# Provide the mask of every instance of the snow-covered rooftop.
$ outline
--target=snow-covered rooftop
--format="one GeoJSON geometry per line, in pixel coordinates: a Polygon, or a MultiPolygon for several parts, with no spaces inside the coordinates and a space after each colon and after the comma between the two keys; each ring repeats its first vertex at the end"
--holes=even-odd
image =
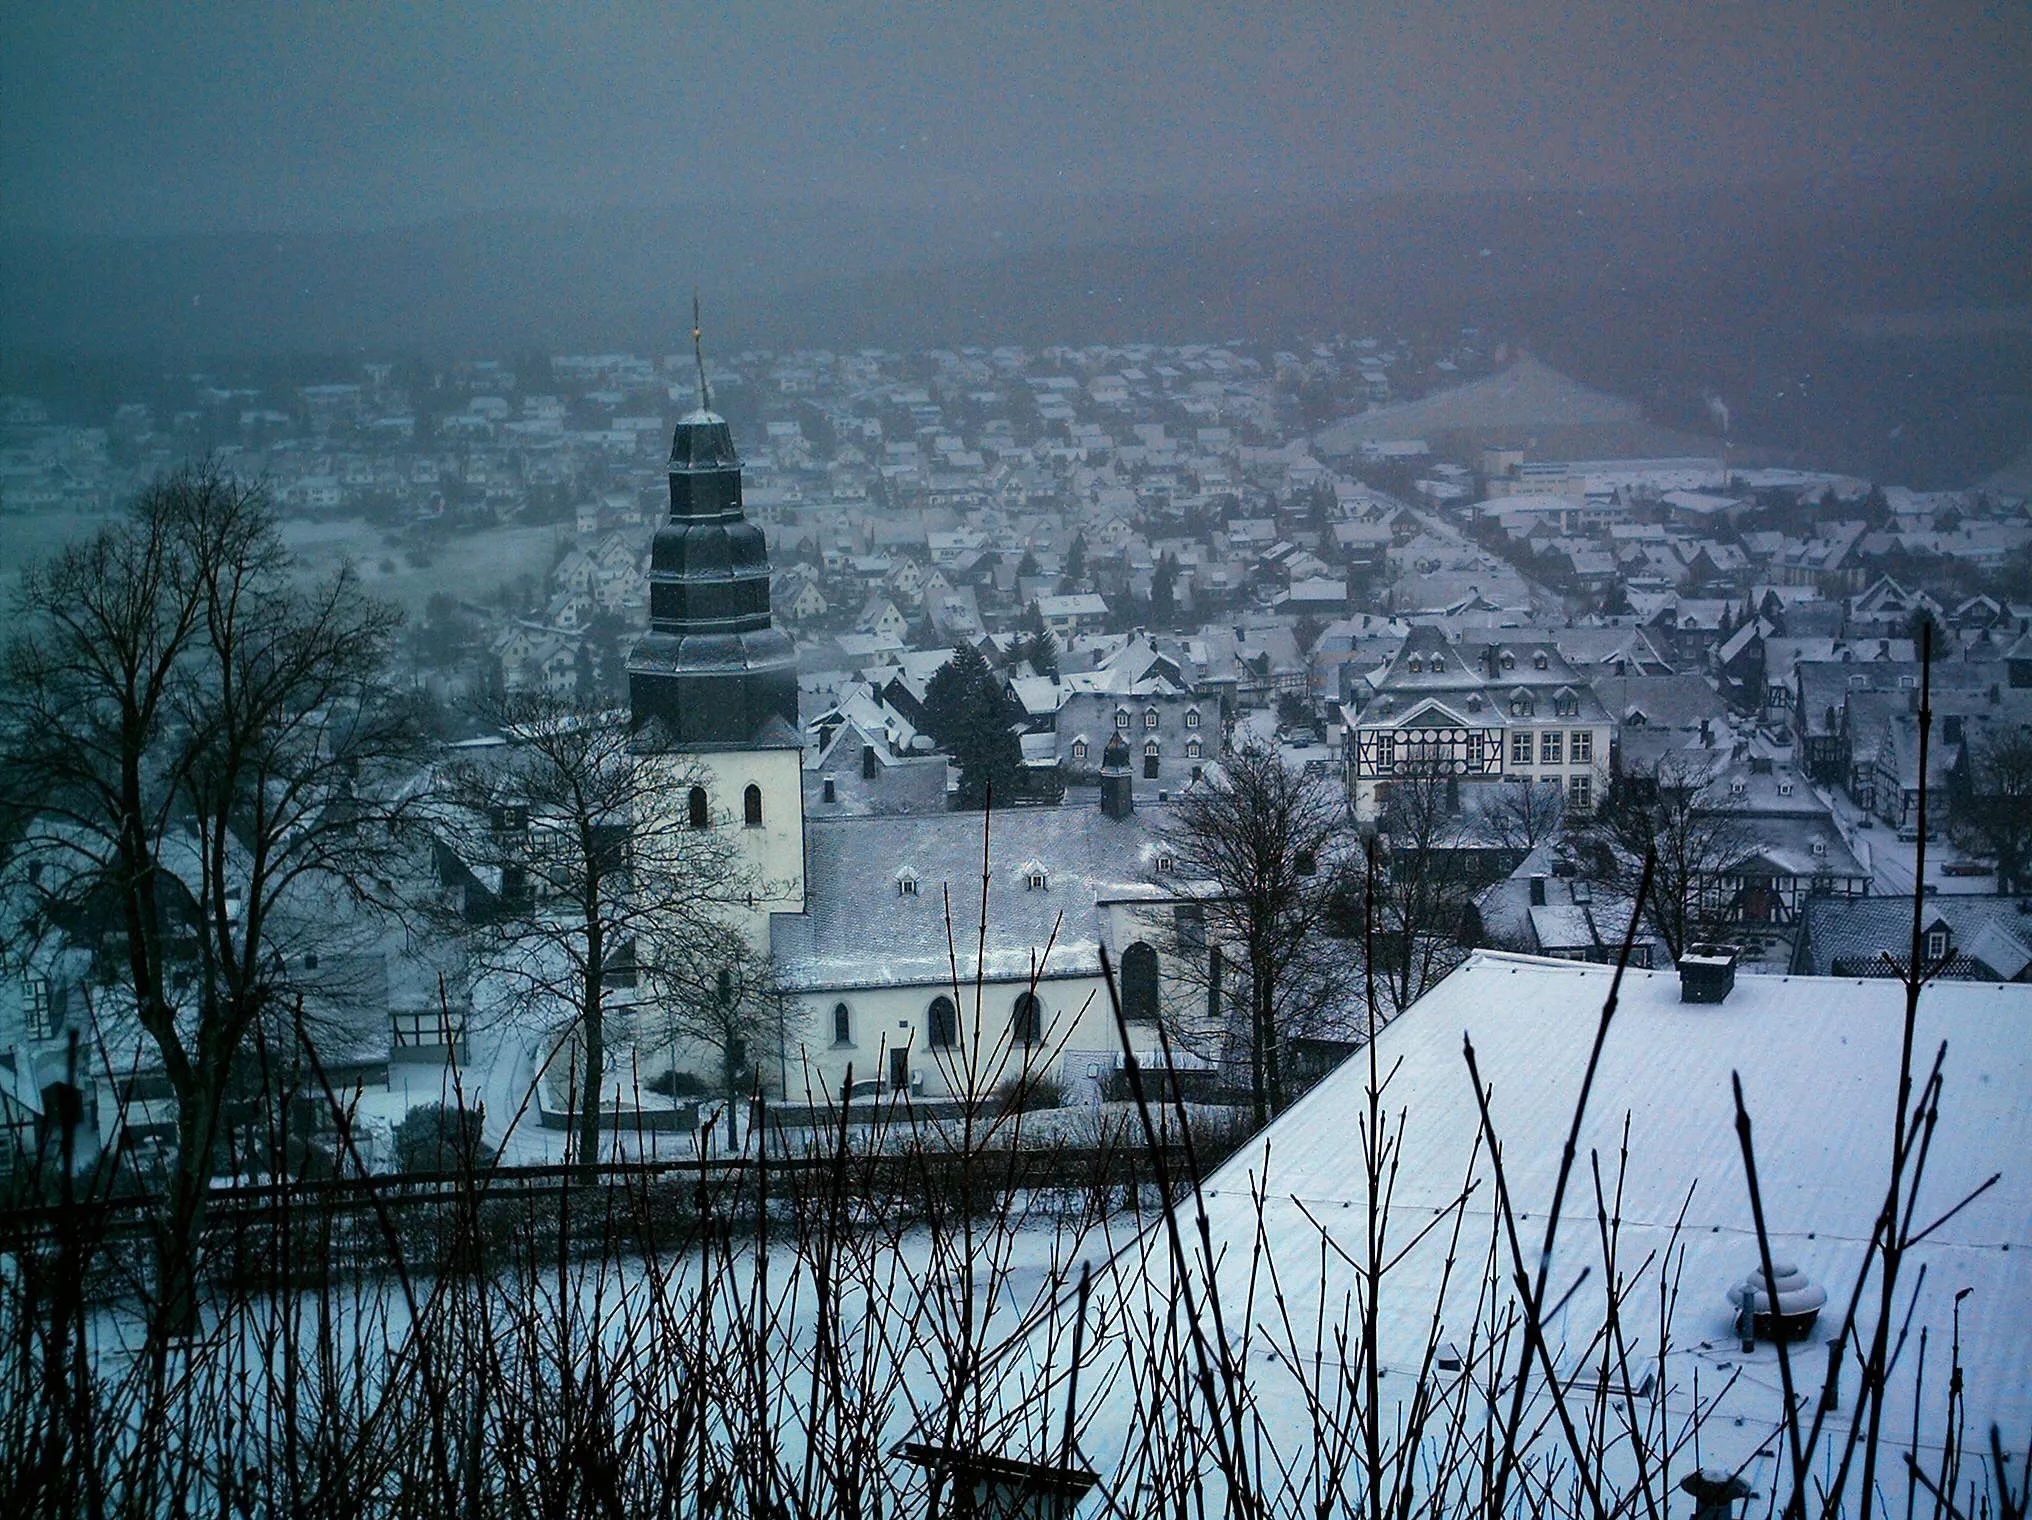
{"type": "MultiPolygon", "coordinates": [[[[1679,1283],[1660,1388],[1672,1424],[1726,1388],[1702,1435],[1701,1462],[1738,1468],[1766,1495],[1778,1482],[1779,1367],[1773,1347],[1741,1351],[1726,1294],[1759,1258],[1734,1122],[1730,1073],[1741,1073],[1774,1252],[1826,1288],[1832,1304],[1810,1343],[1795,1347],[1795,1376],[1817,1394],[1828,1363],[1823,1349],[1853,1288],[1884,1192],[1898,1074],[1903,995],[1898,982],[1742,975],[1723,1005],[1682,1004],[1674,972],[1629,972],[1593,1090],[1549,1278],[1556,1296],[1592,1269],[1548,1327],[1559,1366],[1575,1370],[1604,1316],[1602,1255],[1590,1158],[1620,1197],[1619,1271],[1641,1280],[1633,1357],[1656,1366],[1660,1262],[1679,1283]],[[1616,1180],[1628,1120],[1628,1172],[1616,1180]]],[[[1446,1341],[1469,1346],[1495,1221],[1493,1177],[1462,1042],[1472,1041],[1528,1252],[1534,1257],[1612,969],[1483,952],[1377,1035],[1377,1067],[1389,1077],[1383,1108],[1402,1129],[1401,1166],[1391,1181],[1389,1254],[1406,1251],[1382,1284],[1383,1397],[1395,1407],[1412,1396],[1436,1304],[1446,1341]],[[1466,1207],[1460,1267],[1447,1282],[1448,1228],[1411,1240],[1454,1202],[1469,1176],[1481,1179],[1466,1207]]],[[[1925,990],[1915,1041],[1921,1073],[1945,1042],[1944,1098],[1915,1219],[1934,1219],[2000,1168],[2002,1181],[1934,1231],[1909,1257],[1899,1309],[1925,1269],[1910,1335],[1928,1325],[1938,1349],[1958,1319],[1972,1441],[1994,1420],[2021,1434],[2032,1420],[2025,1347],[2032,1336],[2032,1036],[2032,989],[1944,982],[1925,990]]],[[[1311,1438],[1307,1405],[1280,1347],[1296,1336],[1309,1360],[1316,1314],[1330,1327],[1358,1296],[1368,1192],[1360,1156],[1368,1060],[1352,1058],[1208,1179],[1203,1192],[1227,1334],[1242,1356],[1265,1447],[1291,1459],[1311,1438]],[[1276,1284],[1251,1258],[1258,1241],[1277,1266],[1276,1284]]],[[[1105,1476],[1116,1471],[1147,1351],[1139,1352],[1138,1316],[1177,1299],[1161,1232],[1113,1262],[1088,1323],[1118,1327],[1080,1385],[1097,1391],[1082,1454],[1105,1476]]],[[[1884,1424],[1906,1445],[1912,1421],[1909,1363],[1894,1378],[1884,1424]]],[[[1014,1388],[1033,1375],[1042,1331],[1004,1363],[1014,1388]]],[[[1939,1364],[1929,1364],[1925,1432],[1938,1432],[1939,1364]]],[[[1496,1295],[1508,1294],[1509,1258],[1498,1241],[1496,1295]]],[[[1856,1409],[1853,1365],[1835,1427],[1856,1409]]],[[[1196,1243],[1189,1247],[1201,1286],[1207,1274],[1196,1243]]]]}

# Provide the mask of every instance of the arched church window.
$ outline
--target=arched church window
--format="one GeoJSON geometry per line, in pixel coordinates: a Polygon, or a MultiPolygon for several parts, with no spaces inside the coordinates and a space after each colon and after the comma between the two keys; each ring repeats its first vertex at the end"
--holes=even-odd
{"type": "Polygon", "coordinates": [[[1015,1001],[1012,1017],[1012,1043],[1023,1046],[1039,1044],[1042,1040],[1042,1002],[1033,992],[1025,991],[1019,995],[1015,1001]]]}
{"type": "Polygon", "coordinates": [[[950,998],[942,995],[933,999],[928,1010],[928,1042],[932,1049],[950,1049],[959,1045],[957,1009],[950,998]]]}
{"type": "Polygon", "coordinates": [[[838,1002],[833,1011],[833,1043],[838,1046],[853,1045],[851,1012],[849,1006],[844,1002],[838,1002]]]}
{"type": "Polygon", "coordinates": [[[743,800],[744,824],[749,827],[759,827],[763,821],[763,806],[761,790],[758,785],[751,783],[745,788],[743,800]]]}
{"type": "Polygon", "coordinates": [[[1121,963],[1121,986],[1124,1015],[1128,1020],[1154,1022],[1158,1016],[1158,959],[1155,951],[1149,944],[1139,941],[1124,950],[1121,963]]]}
{"type": "Polygon", "coordinates": [[[707,793],[702,786],[693,786],[688,793],[688,825],[694,829],[703,829],[709,826],[709,813],[707,793]]]}

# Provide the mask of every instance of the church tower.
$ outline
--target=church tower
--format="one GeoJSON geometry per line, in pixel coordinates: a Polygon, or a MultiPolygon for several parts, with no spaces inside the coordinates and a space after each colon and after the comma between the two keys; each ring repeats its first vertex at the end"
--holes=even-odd
{"type": "Polygon", "coordinates": [[[667,755],[694,775],[670,801],[697,825],[730,829],[756,880],[753,929],[758,945],[767,947],[767,913],[804,911],[802,753],[794,645],[771,621],[771,569],[763,531],[743,516],[741,467],[727,422],[711,409],[695,315],[699,405],[676,424],[668,470],[670,508],[667,519],[654,533],[649,574],[649,630],[638,639],[627,661],[631,720],[638,748],[667,755]]]}

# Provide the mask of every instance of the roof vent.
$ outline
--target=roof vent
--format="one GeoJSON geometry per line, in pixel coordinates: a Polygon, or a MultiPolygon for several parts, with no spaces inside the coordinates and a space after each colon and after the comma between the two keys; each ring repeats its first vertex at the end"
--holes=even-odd
{"type": "Polygon", "coordinates": [[[1746,1350],[1757,1340],[1796,1342],[1807,1339],[1827,1298],[1826,1290],[1806,1277],[1793,1262],[1780,1258],[1772,1261],[1769,1281],[1761,1264],[1729,1290],[1727,1297],[1737,1307],[1736,1325],[1746,1350]]]}
{"type": "Polygon", "coordinates": [[[1753,1496],[1755,1492],[1742,1476],[1717,1467],[1703,1467],[1682,1478],[1678,1486],[1695,1499],[1694,1520],[1732,1520],[1735,1503],[1753,1496]]]}
{"type": "Polygon", "coordinates": [[[831,775],[824,775],[822,779],[822,801],[829,804],[837,802],[836,778],[831,775]]]}
{"type": "Polygon", "coordinates": [[[1725,1001],[1733,988],[1738,951],[1734,946],[1697,943],[1689,946],[1677,962],[1681,980],[1681,1003],[1719,1004],[1725,1001]]]}

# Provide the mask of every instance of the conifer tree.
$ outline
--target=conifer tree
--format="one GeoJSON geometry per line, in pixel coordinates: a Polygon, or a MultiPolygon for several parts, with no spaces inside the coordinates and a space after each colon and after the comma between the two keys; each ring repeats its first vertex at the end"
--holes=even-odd
{"type": "Polygon", "coordinates": [[[1176,595],[1175,590],[1178,568],[1176,557],[1168,553],[1160,557],[1154,571],[1151,585],[1149,615],[1152,628],[1170,629],[1175,621],[1176,607],[1176,595]]]}
{"type": "Polygon", "coordinates": [[[955,647],[953,658],[928,682],[924,706],[926,730],[961,766],[961,805],[975,808],[984,806],[990,791],[1002,798],[1012,797],[1021,782],[1021,748],[1015,729],[1020,715],[980,650],[964,642],[955,647]]]}

